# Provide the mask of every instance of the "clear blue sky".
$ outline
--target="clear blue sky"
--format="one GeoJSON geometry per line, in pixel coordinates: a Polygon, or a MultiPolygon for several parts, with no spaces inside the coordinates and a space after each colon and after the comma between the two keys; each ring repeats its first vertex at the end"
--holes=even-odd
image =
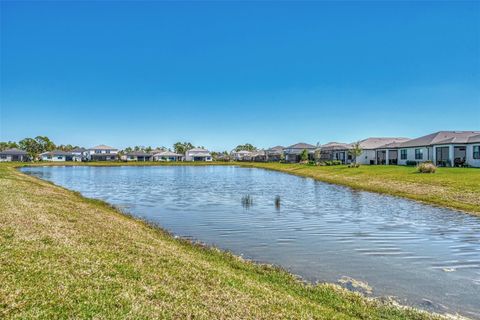
{"type": "Polygon", "coordinates": [[[230,149],[240,143],[250,142],[260,147],[291,144],[300,141],[311,143],[334,141],[350,142],[371,136],[399,136],[414,137],[440,130],[480,130],[480,2],[276,2],[106,2],[9,2],[1,1],[1,85],[0,140],[18,140],[28,136],[47,135],[59,144],[76,144],[88,147],[102,143],[122,148],[131,145],[169,146],[180,139],[217,150],[230,149]]]}

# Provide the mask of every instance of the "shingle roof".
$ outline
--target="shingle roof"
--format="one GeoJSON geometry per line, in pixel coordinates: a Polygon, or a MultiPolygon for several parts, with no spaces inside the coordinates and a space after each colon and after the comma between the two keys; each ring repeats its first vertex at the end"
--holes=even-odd
{"type": "Polygon", "coordinates": [[[192,151],[195,152],[206,152],[208,153],[209,151],[205,149],[201,148],[194,148],[189,150],[187,151],[190,152],[192,151]]]}
{"type": "Polygon", "coordinates": [[[347,150],[352,148],[351,144],[335,142],[330,142],[321,146],[321,149],[326,150],[347,150]]]}
{"type": "Polygon", "coordinates": [[[315,149],[316,147],[316,146],[309,144],[301,142],[287,147],[287,149],[315,149]]]}
{"type": "Polygon", "coordinates": [[[0,152],[1,155],[27,155],[28,153],[22,150],[15,148],[11,148],[13,149],[9,149],[1,151],[0,152]]]}
{"type": "Polygon", "coordinates": [[[65,151],[61,150],[52,150],[54,151],[46,152],[45,152],[40,155],[58,156],[72,156],[74,155],[70,152],[65,151]]]}
{"type": "Polygon", "coordinates": [[[104,145],[100,145],[90,148],[90,150],[117,150],[117,149],[110,146],[104,145]]]}
{"type": "Polygon", "coordinates": [[[400,147],[405,147],[426,146],[438,144],[461,143],[469,143],[478,141],[480,135],[480,131],[440,131],[414,139],[408,141],[400,144],[400,147]]]}
{"type": "Polygon", "coordinates": [[[180,154],[174,153],[176,152],[166,151],[161,151],[163,152],[155,153],[154,156],[160,157],[164,156],[162,157],[179,157],[183,156],[180,154]]]}
{"type": "Polygon", "coordinates": [[[400,143],[405,142],[409,140],[408,138],[396,137],[372,137],[360,141],[360,148],[365,149],[376,149],[395,143],[400,143]]]}
{"type": "Polygon", "coordinates": [[[125,155],[130,156],[138,156],[145,157],[149,156],[148,157],[152,156],[151,154],[143,151],[132,151],[134,152],[130,152],[125,155]]]}
{"type": "Polygon", "coordinates": [[[72,150],[70,151],[72,152],[83,152],[88,151],[84,148],[76,148],[72,150]]]}

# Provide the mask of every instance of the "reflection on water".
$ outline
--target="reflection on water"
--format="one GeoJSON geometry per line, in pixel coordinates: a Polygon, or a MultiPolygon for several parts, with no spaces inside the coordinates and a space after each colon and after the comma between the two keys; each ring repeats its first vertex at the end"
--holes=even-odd
{"type": "Polygon", "coordinates": [[[394,296],[399,302],[441,312],[458,313],[480,319],[480,218],[399,198],[358,191],[277,172],[229,166],[183,167],[44,167],[24,168],[23,171],[77,191],[88,197],[101,199],[121,207],[128,212],[156,223],[178,235],[215,245],[251,259],[280,265],[310,281],[340,282],[351,288],[355,288],[354,283],[365,284],[373,295],[394,296]]]}

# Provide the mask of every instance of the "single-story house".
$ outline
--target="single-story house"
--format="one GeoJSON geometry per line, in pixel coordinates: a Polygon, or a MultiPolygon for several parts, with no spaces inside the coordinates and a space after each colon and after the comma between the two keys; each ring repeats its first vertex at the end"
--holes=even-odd
{"type": "Polygon", "coordinates": [[[400,158],[398,163],[402,165],[418,163],[426,161],[431,161],[438,166],[462,166],[466,165],[474,167],[480,167],[480,131],[440,131],[401,143],[398,147],[400,158]]]}
{"type": "Polygon", "coordinates": [[[185,161],[212,161],[212,156],[208,150],[201,148],[195,148],[188,150],[185,154],[185,161]]]}
{"type": "Polygon", "coordinates": [[[352,146],[351,144],[335,142],[330,142],[320,147],[320,161],[331,161],[335,160],[340,161],[344,164],[351,163],[353,158],[350,152],[352,146]]]}
{"type": "MultiPolygon", "coordinates": [[[[411,139],[399,137],[372,137],[359,141],[360,147],[362,149],[362,153],[356,159],[356,163],[363,164],[394,164],[398,163],[398,143],[406,142],[411,139]]],[[[353,146],[353,142],[351,145],[353,146]]]]}
{"type": "Polygon", "coordinates": [[[267,160],[266,150],[257,150],[256,151],[252,151],[249,157],[250,161],[259,162],[266,162],[267,160]]]}
{"type": "Polygon", "coordinates": [[[175,153],[176,152],[166,151],[163,151],[153,154],[153,161],[167,161],[165,162],[174,161],[182,161],[183,159],[183,155],[175,153]]]}
{"type": "Polygon", "coordinates": [[[1,151],[0,152],[0,162],[21,161],[21,162],[26,161],[30,160],[29,159],[28,153],[22,150],[15,148],[11,148],[13,149],[9,149],[1,151]]]}
{"type": "Polygon", "coordinates": [[[237,151],[233,150],[230,154],[232,159],[236,161],[251,161],[250,158],[251,160],[252,151],[245,150],[241,150],[237,151]]]}
{"type": "Polygon", "coordinates": [[[105,145],[98,145],[87,150],[87,160],[90,161],[110,161],[117,160],[118,149],[105,145]]]}
{"type": "Polygon", "coordinates": [[[151,161],[153,157],[153,155],[149,153],[142,151],[135,151],[127,153],[123,156],[122,155],[122,160],[127,161],[140,161],[144,162],[147,161],[151,161]]]}
{"type": "Polygon", "coordinates": [[[271,148],[270,148],[265,151],[266,155],[266,161],[277,162],[282,160],[283,154],[283,150],[286,148],[282,146],[276,146],[271,148]]]}
{"type": "Polygon", "coordinates": [[[302,150],[307,150],[308,154],[308,159],[313,161],[314,157],[315,151],[317,147],[313,145],[305,143],[298,143],[293,145],[289,146],[284,149],[285,161],[290,162],[299,162],[300,160],[300,154],[304,151],[302,150]]]}
{"type": "Polygon", "coordinates": [[[81,161],[77,159],[76,160],[77,156],[70,152],[59,150],[54,150],[52,151],[45,152],[40,154],[40,159],[43,161],[59,162],[72,161],[81,161]]]}

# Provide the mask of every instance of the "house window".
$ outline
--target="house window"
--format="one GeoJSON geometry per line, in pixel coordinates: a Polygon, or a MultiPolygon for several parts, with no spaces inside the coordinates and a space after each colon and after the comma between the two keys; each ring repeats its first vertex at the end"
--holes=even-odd
{"type": "Polygon", "coordinates": [[[101,150],[95,150],[96,155],[97,154],[100,154],[101,152],[101,150]]]}
{"type": "Polygon", "coordinates": [[[480,159],[480,145],[478,146],[473,146],[473,159],[480,159]]]}
{"type": "Polygon", "coordinates": [[[57,159],[61,160],[62,158],[62,156],[57,156],[57,159]]]}
{"type": "Polygon", "coordinates": [[[401,149],[400,153],[401,159],[402,160],[406,160],[407,158],[407,150],[405,149],[401,149]]]}
{"type": "Polygon", "coordinates": [[[2,155],[1,154],[0,159],[7,159],[7,156],[6,155],[2,155]]]}
{"type": "Polygon", "coordinates": [[[422,160],[423,158],[423,150],[421,149],[415,149],[415,159],[418,160],[422,160]]]}

